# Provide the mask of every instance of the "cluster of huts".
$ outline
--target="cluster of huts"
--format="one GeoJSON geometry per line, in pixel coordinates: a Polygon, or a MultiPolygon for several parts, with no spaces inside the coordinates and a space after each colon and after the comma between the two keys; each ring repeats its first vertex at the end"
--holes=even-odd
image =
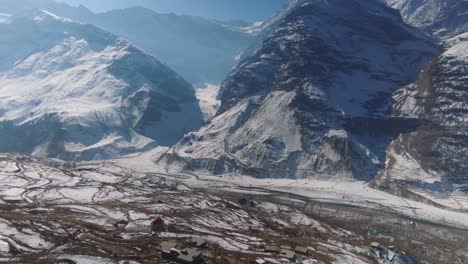
{"type": "Polygon", "coordinates": [[[370,245],[371,252],[377,257],[381,259],[384,259],[389,262],[392,263],[400,256],[406,256],[406,252],[400,250],[398,247],[394,246],[390,246],[387,248],[381,245],[380,243],[376,242],[372,242],[370,245]]]}
{"type": "Polygon", "coordinates": [[[180,245],[177,241],[173,240],[169,241],[165,241],[160,244],[161,254],[162,258],[166,260],[173,261],[183,264],[202,264],[206,263],[203,255],[202,250],[207,248],[208,245],[206,241],[199,239],[193,239],[190,244],[184,245],[180,245]]]}

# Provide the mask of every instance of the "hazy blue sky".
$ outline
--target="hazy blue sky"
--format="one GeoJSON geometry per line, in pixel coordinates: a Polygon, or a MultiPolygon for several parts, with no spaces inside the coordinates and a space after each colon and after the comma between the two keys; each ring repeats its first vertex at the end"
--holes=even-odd
{"type": "Polygon", "coordinates": [[[263,20],[271,15],[274,11],[278,9],[289,0],[59,0],[75,5],[81,4],[96,12],[100,12],[108,10],[134,6],[142,6],[147,7],[159,12],[166,13],[172,12],[179,14],[187,14],[223,20],[241,19],[253,21],[258,21],[263,20]]]}

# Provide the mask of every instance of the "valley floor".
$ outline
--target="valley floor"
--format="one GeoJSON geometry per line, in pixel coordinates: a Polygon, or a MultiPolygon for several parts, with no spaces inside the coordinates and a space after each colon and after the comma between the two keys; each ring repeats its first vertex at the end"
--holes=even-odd
{"type": "Polygon", "coordinates": [[[467,221],[462,210],[435,207],[403,199],[407,205],[395,202],[382,192],[358,183],[349,183],[353,192],[343,192],[344,186],[315,182],[278,182],[271,180],[256,181],[248,178],[213,177],[182,173],[169,173],[151,164],[152,155],[158,155],[157,151],[116,161],[68,164],[57,161],[39,161],[26,156],[4,155],[0,156],[0,263],[188,263],[187,258],[195,257],[209,263],[465,263],[468,259],[465,246],[468,235],[467,221]],[[451,212],[451,218],[441,222],[438,215],[451,212]],[[427,218],[427,212],[432,212],[434,218],[427,218]]]}

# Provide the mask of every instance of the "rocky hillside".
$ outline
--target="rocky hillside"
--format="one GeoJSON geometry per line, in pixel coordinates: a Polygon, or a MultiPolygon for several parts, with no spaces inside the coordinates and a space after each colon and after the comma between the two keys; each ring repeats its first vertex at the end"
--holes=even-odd
{"type": "Polygon", "coordinates": [[[271,22],[268,29],[263,29],[263,39],[240,63],[221,85],[221,107],[216,117],[199,131],[189,134],[166,154],[160,161],[177,167],[205,170],[221,174],[236,171],[262,177],[304,177],[315,176],[371,179],[383,168],[386,160],[385,151],[389,142],[401,132],[413,129],[416,125],[405,118],[388,118],[387,115],[393,104],[392,94],[401,87],[414,81],[423,65],[427,64],[439,51],[429,39],[403,22],[398,12],[378,2],[359,0],[341,1],[304,0],[294,1],[271,22]]]}
{"type": "Polygon", "coordinates": [[[416,119],[420,122],[425,124],[412,133],[402,135],[392,143],[388,151],[389,161],[381,179],[384,183],[399,181],[411,182],[436,191],[445,190],[453,191],[459,189],[467,191],[468,173],[468,85],[468,35],[465,33],[444,41],[444,52],[422,71],[417,81],[403,88],[396,93],[395,98],[396,102],[392,112],[394,116],[416,119]]]}
{"type": "Polygon", "coordinates": [[[423,29],[428,33],[437,37],[452,37],[467,31],[468,29],[468,1],[464,0],[382,0],[387,2],[392,7],[400,10],[406,22],[423,29]]]}
{"type": "Polygon", "coordinates": [[[391,143],[387,151],[388,157],[386,168],[379,176],[377,182],[382,186],[388,187],[403,183],[408,183],[434,191],[446,191],[467,190],[466,184],[468,179],[467,155],[468,129],[466,125],[468,119],[467,108],[468,96],[467,75],[468,33],[468,2],[461,0],[440,1],[436,0],[421,1],[403,0],[386,0],[389,5],[399,10],[407,22],[420,28],[435,39],[440,40],[444,50],[429,63],[420,74],[417,81],[397,91],[394,96],[395,102],[391,115],[400,118],[412,118],[422,125],[411,133],[403,133],[391,143]]]}
{"type": "Polygon", "coordinates": [[[198,128],[203,121],[193,89],[183,78],[151,56],[134,47],[128,42],[90,25],[77,23],[44,10],[35,10],[6,18],[0,25],[1,44],[0,49],[0,133],[2,137],[0,144],[0,152],[18,152],[67,159],[90,159],[109,158],[133,152],[146,150],[157,145],[171,145],[187,132],[198,128]]]}

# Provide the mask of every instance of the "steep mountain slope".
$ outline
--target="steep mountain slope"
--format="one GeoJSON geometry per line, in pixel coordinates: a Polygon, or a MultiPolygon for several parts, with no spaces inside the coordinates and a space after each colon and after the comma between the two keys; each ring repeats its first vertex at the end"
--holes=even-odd
{"type": "Polygon", "coordinates": [[[468,69],[468,37],[467,32],[445,42],[446,50],[430,64],[420,75],[418,81],[400,90],[395,96],[396,102],[393,111],[393,115],[414,118],[428,124],[418,128],[415,132],[402,135],[392,143],[389,149],[389,162],[381,180],[383,184],[392,181],[404,181],[416,183],[435,190],[454,190],[457,186],[467,191],[468,186],[468,69]]]}
{"type": "Polygon", "coordinates": [[[468,116],[467,56],[468,52],[468,2],[463,0],[450,0],[446,1],[430,0],[421,1],[409,0],[387,0],[388,4],[393,7],[399,9],[406,21],[423,29],[428,33],[441,40],[443,45],[443,52],[430,63],[421,73],[417,81],[399,90],[394,97],[396,102],[392,111],[393,116],[414,119],[423,124],[415,131],[401,135],[391,143],[388,149],[388,159],[385,169],[378,179],[378,183],[383,186],[405,183],[409,183],[437,191],[444,190],[453,191],[459,189],[467,191],[468,173],[468,144],[467,124],[468,116]]]}
{"type": "Polygon", "coordinates": [[[186,132],[197,128],[203,120],[192,87],[173,71],[124,40],[90,25],[80,24],[45,11],[35,11],[12,17],[0,25],[0,55],[2,59],[0,65],[0,131],[2,137],[0,144],[0,152],[19,152],[68,159],[84,159],[107,158],[137,151],[145,150],[157,144],[169,145],[175,142],[186,132]]]}
{"type": "Polygon", "coordinates": [[[382,0],[387,2],[390,6],[399,10],[406,21],[410,24],[424,29],[425,31],[438,37],[453,37],[468,30],[468,1],[464,0],[382,0]]]}
{"type": "Polygon", "coordinates": [[[306,177],[314,175],[371,179],[383,166],[387,144],[400,132],[412,129],[413,124],[405,119],[387,119],[386,115],[392,104],[392,93],[400,87],[413,81],[421,68],[438,50],[428,39],[404,23],[397,12],[376,1],[358,0],[343,1],[303,0],[293,2],[272,21],[270,28],[263,30],[263,41],[246,56],[223,83],[221,89],[221,107],[216,117],[199,131],[190,134],[169,151],[160,161],[188,169],[200,169],[220,173],[236,171],[262,177],[306,177]]]}

